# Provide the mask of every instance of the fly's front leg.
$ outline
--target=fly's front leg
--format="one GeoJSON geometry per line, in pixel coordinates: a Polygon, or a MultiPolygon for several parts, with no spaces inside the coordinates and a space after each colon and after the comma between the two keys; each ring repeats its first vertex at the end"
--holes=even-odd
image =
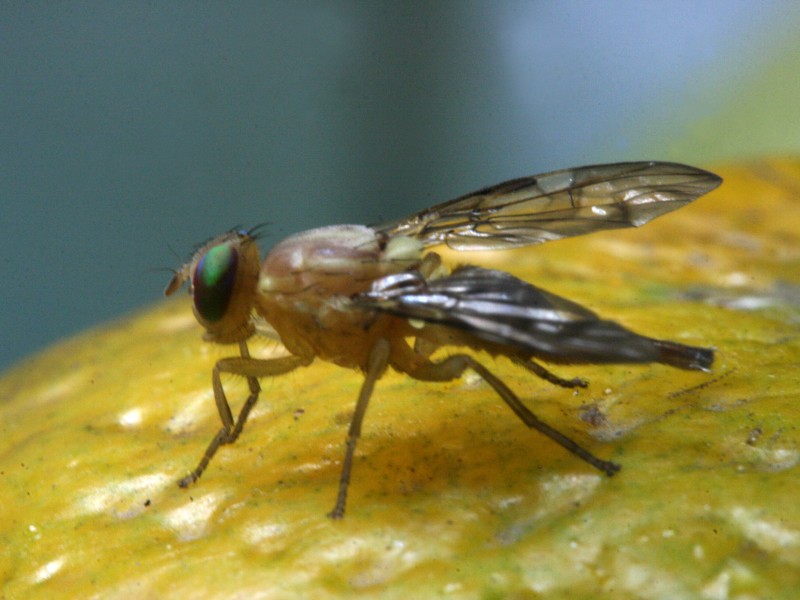
{"type": "MultiPolygon", "coordinates": [[[[430,381],[447,381],[459,378],[468,367],[480,375],[500,396],[518,417],[529,427],[535,429],[605,474],[611,476],[622,468],[618,464],[600,459],[567,437],[540,420],[523,404],[510,388],[480,363],[468,355],[453,355],[437,363],[428,362],[406,371],[415,379],[430,381]]],[[[558,385],[566,384],[565,388],[581,384],[568,380],[562,380],[532,361],[522,361],[519,363],[538,375],[540,371],[527,365],[534,365],[547,374],[544,378],[549,381],[554,377],[558,385]]]]}
{"type": "Polygon", "coordinates": [[[251,358],[246,344],[243,340],[239,344],[241,356],[221,359],[216,364],[212,372],[212,384],[218,412],[223,425],[211,441],[195,470],[177,482],[180,487],[186,488],[198,479],[204,471],[220,446],[232,443],[238,438],[251,411],[257,401],[261,389],[257,378],[284,374],[298,367],[309,364],[310,360],[296,356],[291,356],[265,360],[251,358]],[[244,376],[247,380],[250,393],[243,405],[235,423],[220,379],[221,372],[244,376]]]}
{"type": "Polygon", "coordinates": [[[341,519],[344,515],[347,495],[354,453],[358,439],[361,434],[362,423],[375,382],[379,379],[387,367],[391,350],[389,342],[381,338],[375,345],[370,352],[365,373],[365,379],[362,385],[348,432],[345,457],[343,463],[336,503],[333,509],[328,515],[331,519],[341,519]]]}

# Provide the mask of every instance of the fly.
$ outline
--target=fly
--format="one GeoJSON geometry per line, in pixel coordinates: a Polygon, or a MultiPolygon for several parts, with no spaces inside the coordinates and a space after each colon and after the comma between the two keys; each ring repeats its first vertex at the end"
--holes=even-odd
{"type": "Polygon", "coordinates": [[[461,346],[501,356],[550,383],[564,388],[587,387],[584,379],[562,379],[536,360],[554,363],[661,363],[682,369],[710,371],[714,350],[641,336],[578,305],[501,271],[465,265],[449,271],[431,248],[442,245],[461,251],[515,248],[603,230],[642,225],[715,189],[723,181],[716,174],[681,164],[661,162],[635,162],[580,167],[504,182],[435,206],[404,219],[376,226],[340,225],[317,228],[292,235],[274,246],[261,263],[253,231],[230,231],[205,244],[175,274],[164,292],[169,296],[188,280],[196,318],[206,331],[204,338],[213,343],[238,344],[238,355],[218,360],[212,372],[213,391],[222,425],[194,470],[178,482],[184,488],[197,481],[221,446],[236,441],[260,393],[259,378],[278,376],[311,364],[315,358],[363,371],[364,379],[349,428],[336,502],[328,516],[337,520],[344,515],[354,453],[374,385],[388,367],[422,381],[452,381],[470,369],[483,378],[522,421],[610,477],[621,465],[603,460],[537,418],[505,383],[472,355],[460,353],[434,360],[433,351],[444,346],[461,346]],[[251,358],[247,343],[264,321],[273,328],[290,355],[269,359],[251,358]],[[235,421],[221,382],[221,373],[244,376],[250,393],[235,421]]]}

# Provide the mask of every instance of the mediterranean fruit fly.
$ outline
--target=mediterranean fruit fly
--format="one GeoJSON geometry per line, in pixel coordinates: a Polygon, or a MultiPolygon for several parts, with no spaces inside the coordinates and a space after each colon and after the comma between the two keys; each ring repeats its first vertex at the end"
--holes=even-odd
{"type": "Polygon", "coordinates": [[[431,354],[442,346],[461,346],[508,358],[519,367],[555,385],[569,388],[586,386],[584,379],[561,379],[536,361],[559,363],[661,363],[683,369],[709,371],[714,350],[641,336],[580,306],[501,271],[469,266],[448,270],[431,248],[442,244],[463,251],[514,248],[609,229],[640,226],[713,190],[722,182],[718,175],[688,166],[662,162],[636,162],[581,167],[507,181],[424,210],[408,218],[377,226],[343,225],[323,227],[295,234],[277,244],[261,263],[253,231],[230,231],[204,245],[174,276],[164,292],[169,296],[188,280],[196,318],[205,329],[205,340],[222,344],[238,344],[238,355],[218,360],[212,372],[213,391],[222,424],[196,468],[178,483],[184,488],[199,478],[221,445],[236,441],[260,393],[259,378],[278,376],[309,364],[316,358],[363,371],[364,378],[347,436],[337,499],[329,517],[343,518],[355,449],[374,385],[388,367],[422,381],[451,381],[470,369],[479,375],[528,427],[535,429],[610,477],[621,466],[599,458],[537,418],[507,385],[470,354],[457,353],[435,360],[431,354]],[[275,331],[290,355],[269,360],[250,357],[247,342],[265,320],[275,331]],[[221,381],[222,372],[245,377],[250,393],[234,421],[221,381]]]}

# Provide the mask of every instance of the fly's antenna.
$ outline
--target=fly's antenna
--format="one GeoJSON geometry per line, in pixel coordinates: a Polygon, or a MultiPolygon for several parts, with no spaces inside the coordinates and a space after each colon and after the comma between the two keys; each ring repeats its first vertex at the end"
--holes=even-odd
{"type": "Polygon", "coordinates": [[[170,267],[157,267],[150,270],[159,272],[166,271],[172,273],[172,277],[164,290],[164,295],[169,296],[179,289],[188,277],[188,264],[178,253],[169,242],[167,246],[170,252],[177,260],[182,265],[177,269],[170,267]]]}
{"type": "Polygon", "coordinates": [[[185,281],[189,279],[189,263],[182,265],[178,270],[171,269],[167,269],[173,273],[173,275],[164,290],[164,295],[169,296],[176,292],[182,286],[185,281]]]}

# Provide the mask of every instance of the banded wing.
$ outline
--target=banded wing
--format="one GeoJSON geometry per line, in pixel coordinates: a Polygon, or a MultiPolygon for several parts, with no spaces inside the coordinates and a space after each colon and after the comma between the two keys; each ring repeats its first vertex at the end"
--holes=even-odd
{"type": "Polygon", "coordinates": [[[578,363],[633,363],[660,362],[684,369],[708,370],[713,361],[713,350],[654,339],[639,335],[614,322],[600,319],[595,313],[575,303],[545,291],[502,271],[467,266],[459,268],[450,275],[428,282],[417,272],[407,272],[388,276],[374,282],[370,290],[352,298],[357,304],[411,319],[447,326],[466,332],[478,340],[498,345],[488,350],[514,356],[536,357],[557,362],[578,363]]]}
{"type": "Polygon", "coordinates": [[[542,175],[511,180],[435,206],[405,219],[374,227],[388,237],[407,236],[419,239],[426,246],[445,244],[456,250],[475,250],[519,247],[609,229],[640,226],[661,215],[681,207],[719,186],[723,180],[715,174],[686,165],[664,162],[632,162],[590,166],[561,170],[542,175]]]}

